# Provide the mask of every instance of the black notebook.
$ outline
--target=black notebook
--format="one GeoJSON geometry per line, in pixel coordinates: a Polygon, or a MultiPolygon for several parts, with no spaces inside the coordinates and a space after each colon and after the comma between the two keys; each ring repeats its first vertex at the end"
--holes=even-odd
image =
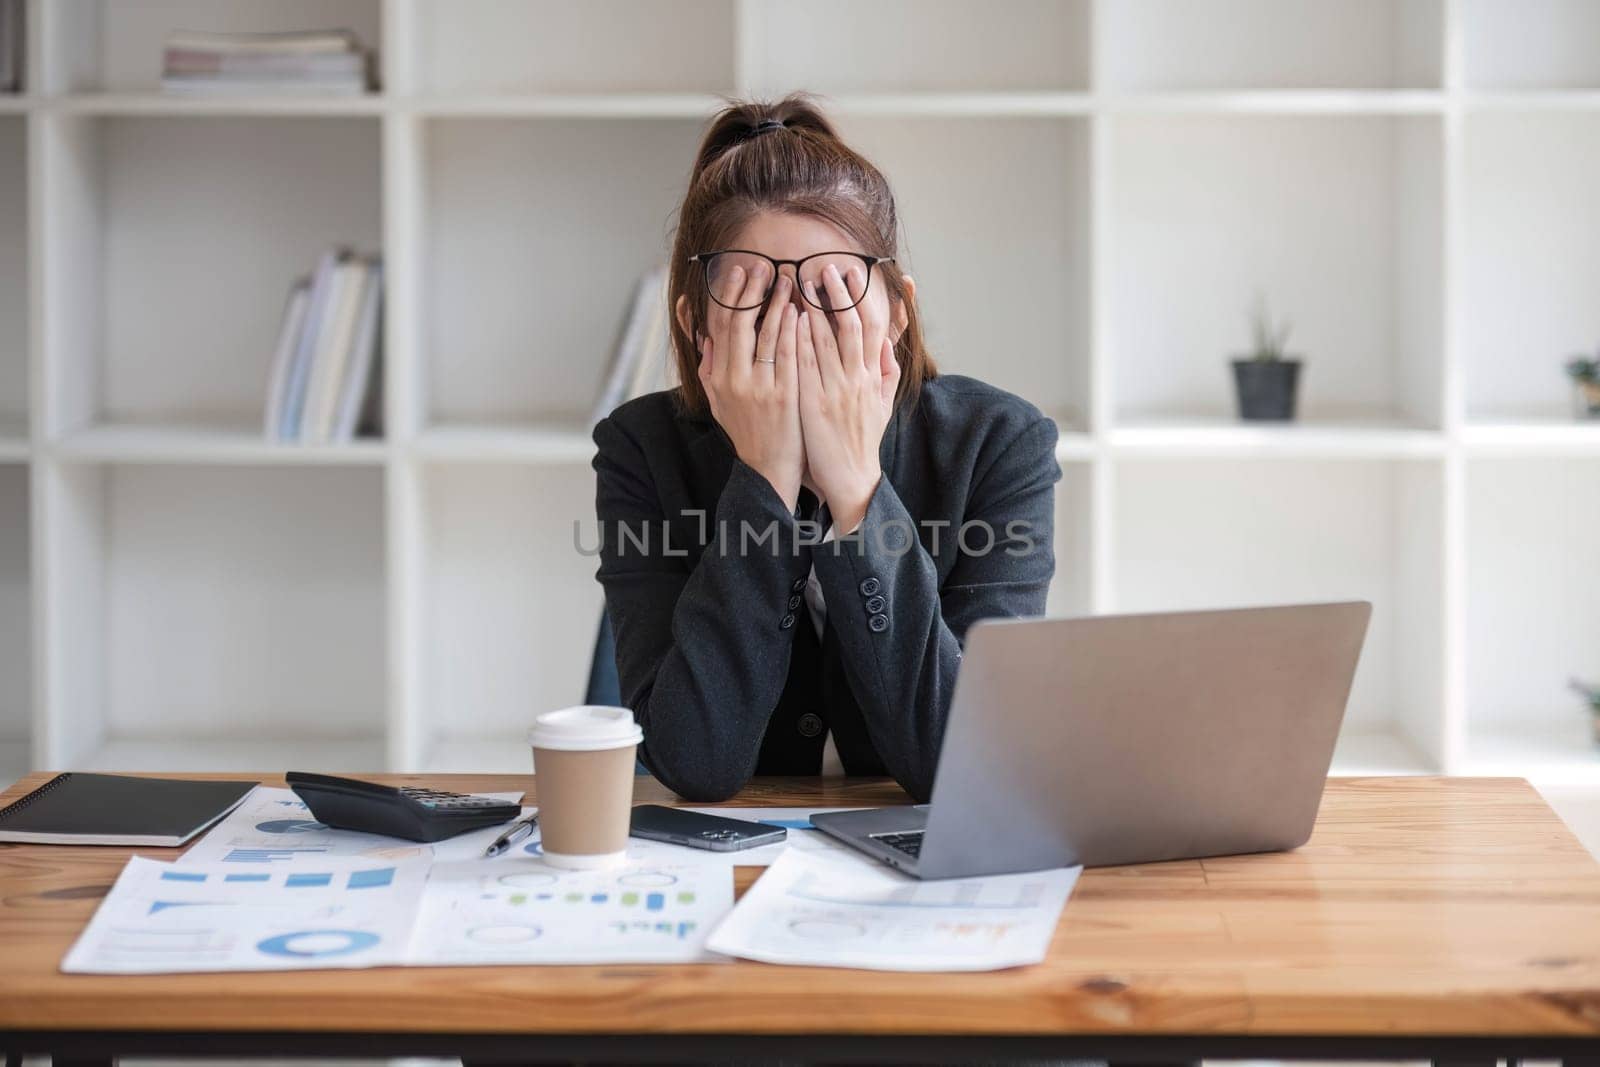
{"type": "Polygon", "coordinates": [[[180,846],[238,806],[256,782],[181,780],[71,772],[60,774],[0,811],[0,842],[160,846],[180,846]]]}

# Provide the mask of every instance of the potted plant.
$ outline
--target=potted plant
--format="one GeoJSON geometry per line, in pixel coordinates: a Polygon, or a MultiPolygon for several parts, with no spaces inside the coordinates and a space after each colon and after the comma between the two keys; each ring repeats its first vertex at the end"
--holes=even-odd
{"type": "Polygon", "coordinates": [[[1600,744],[1600,686],[1590,686],[1573,677],[1569,683],[1572,689],[1584,699],[1589,709],[1591,723],[1594,733],[1596,742],[1600,744]]]}
{"type": "Polygon", "coordinates": [[[1296,397],[1301,361],[1295,358],[1287,358],[1285,348],[1291,326],[1286,320],[1280,327],[1274,324],[1265,300],[1259,293],[1250,316],[1253,345],[1251,353],[1232,360],[1239,417],[1246,420],[1291,420],[1295,417],[1296,397]]]}
{"type": "Polygon", "coordinates": [[[1566,370],[1574,385],[1574,396],[1576,416],[1580,419],[1600,419],[1600,351],[1593,357],[1575,356],[1566,363],[1566,370]]]}

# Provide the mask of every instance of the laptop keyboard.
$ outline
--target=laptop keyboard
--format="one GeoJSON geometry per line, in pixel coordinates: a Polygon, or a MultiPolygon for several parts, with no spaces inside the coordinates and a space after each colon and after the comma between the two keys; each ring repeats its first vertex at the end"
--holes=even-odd
{"type": "Polygon", "coordinates": [[[920,830],[912,831],[874,834],[869,836],[874,840],[890,846],[913,857],[919,857],[925,830],[920,830]]]}

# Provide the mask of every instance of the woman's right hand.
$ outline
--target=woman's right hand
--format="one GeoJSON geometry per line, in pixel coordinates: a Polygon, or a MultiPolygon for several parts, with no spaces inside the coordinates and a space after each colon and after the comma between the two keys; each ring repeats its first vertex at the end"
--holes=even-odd
{"type": "MultiPolygon", "coordinates": [[[[757,330],[759,306],[737,311],[708,300],[708,335],[700,338],[699,377],[716,421],[727,434],[739,458],[767,479],[791,512],[796,507],[805,459],[799,412],[796,353],[797,313],[792,297],[793,279],[781,271],[757,330]]],[[[757,304],[766,285],[766,277],[748,276],[735,266],[716,296],[729,305],[757,304]]]]}

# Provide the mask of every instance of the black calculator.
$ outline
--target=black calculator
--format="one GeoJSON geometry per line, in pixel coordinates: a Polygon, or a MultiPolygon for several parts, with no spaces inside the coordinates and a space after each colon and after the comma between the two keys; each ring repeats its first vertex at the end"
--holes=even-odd
{"type": "Polygon", "coordinates": [[[286,773],[286,782],[307,806],[317,821],[331,827],[366,832],[421,842],[432,842],[511,820],[521,816],[521,804],[470,795],[413,787],[393,787],[347,778],[293,771],[286,773]]]}

